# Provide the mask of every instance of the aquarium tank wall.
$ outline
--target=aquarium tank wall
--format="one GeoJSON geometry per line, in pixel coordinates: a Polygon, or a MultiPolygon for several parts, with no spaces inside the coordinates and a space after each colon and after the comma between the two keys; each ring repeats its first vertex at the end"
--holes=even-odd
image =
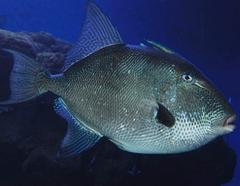
{"type": "MultiPolygon", "coordinates": [[[[55,113],[52,106],[56,95],[49,92],[31,101],[8,107],[0,107],[1,112],[0,117],[0,185],[9,186],[57,185],[62,186],[93,185],[98,186],[113,185],[173,185],[196,186],[201,185],[208,186],[240,186],[240,169],[239,120],[235,121],[236,128],[234,132],[219,138],[199,149],[181,154],[157,155],[136,154],[122,151],[106,139],[101,140],[97,145],[83,154],[73,158],[61,160],[55,160],[52,155],[63,138],[67,127],[66,121],[55,113]]],[[[117,1],[109,0],[96,0],[94,1],[110,19],[121,35],[124,42],[128,44],[140,45],[148,40],[154,41],[179,54],[188,60],[205,74],[218,88],[231,104],[239,117],[240,111],[240,51],[239,47],[240,37],[240,2],[236,0],[227,1],[221,0],[203,0],[199,1],[185,0],[121,0],[117,1]]],[[[15,49],[47,62],[51,61],[49,55],[54,55],[51,62],[55,63],[64,61],[64,55],[79,38],[85,17],[88,0],[60,0],[56,1],[44,0],[0,0],[0,30],[0,47],[15,49]],[[37,52],[44,51],[44,55],[39,56],[27,49],[33,46],[31,42],[36,42],[37,52]],[[18,35],[8,35],[9,42],[7,42],[3,30],[10,31],[18,35]],[[26,35],[33,40],[28,40],[30,44],[26,45],[27,41],[23,39],[26,35]]],[[[8,78],[12,64],[0,60],[0,87],[2,99],[6,98],[10,93],[8,83],[8,78]]],[[[51,64],[47,64],[51,71],[51,64]]]]}

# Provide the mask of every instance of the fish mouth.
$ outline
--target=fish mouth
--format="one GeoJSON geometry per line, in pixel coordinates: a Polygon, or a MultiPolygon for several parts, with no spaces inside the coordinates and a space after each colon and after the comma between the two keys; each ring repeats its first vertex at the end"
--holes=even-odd
{"type": "Polygon", "coordinates": [[[236,118],[237,118],[235,114],[233,115],[231,115],[227,117],[223,123],[223,126],[222,127],[228,132],[233,132],[236,127],[235,124],[236,118]]]}

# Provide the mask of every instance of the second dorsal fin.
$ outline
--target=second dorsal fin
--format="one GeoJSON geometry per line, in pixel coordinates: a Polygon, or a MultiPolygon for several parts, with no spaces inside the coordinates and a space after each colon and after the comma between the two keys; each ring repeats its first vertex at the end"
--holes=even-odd
{"type": "Polygon", "coordinates": [[[84,23],[83,26],[80,37],[78,41],[74,47],[68,52],[66,57],[65,64],[63,71],[65,71],[73,64],[81,60],[95,52],[99,50],[108,46],[119,44],[123,44],[123,42],[119,33],[114,27],[111,23],[107,16],[105,16],[101,10],[93,3],[89,1],[88,5],[86,18],[84,23]]]}

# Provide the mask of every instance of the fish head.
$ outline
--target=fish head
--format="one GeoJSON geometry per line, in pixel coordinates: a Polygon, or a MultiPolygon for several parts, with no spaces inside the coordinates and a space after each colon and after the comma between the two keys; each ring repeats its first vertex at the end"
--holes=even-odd
{"type": "Polygon", "coordinates": [[[158,122],[165,125],[164,133],[167,133],[168,139],[171,143],[168,142],[168,148],[166,148],[169,153],[183,152],[195,149],[207,143],[217,137],[221,135],[227,134],[233,131],[235,127],[233,124],[236,119],[236,115],[231,106],[218,89],[195,67],[184,59],[177,59],[179,60],[169,61],[165,64],[166,66],[165,71],[160,73],[157,77],[163,80],[158,90],[159,92],[155,94],[160,109],[156,115],[158,122]]]}

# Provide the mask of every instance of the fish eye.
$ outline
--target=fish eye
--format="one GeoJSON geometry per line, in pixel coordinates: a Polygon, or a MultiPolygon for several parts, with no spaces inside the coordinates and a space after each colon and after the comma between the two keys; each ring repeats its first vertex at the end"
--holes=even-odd
{"type": "Polygon", "coordinates": [[[184,74],[182,77],[185,81],[190,82],[192,82],[193,79],[191,75],[187,74],[184,74]]]}

